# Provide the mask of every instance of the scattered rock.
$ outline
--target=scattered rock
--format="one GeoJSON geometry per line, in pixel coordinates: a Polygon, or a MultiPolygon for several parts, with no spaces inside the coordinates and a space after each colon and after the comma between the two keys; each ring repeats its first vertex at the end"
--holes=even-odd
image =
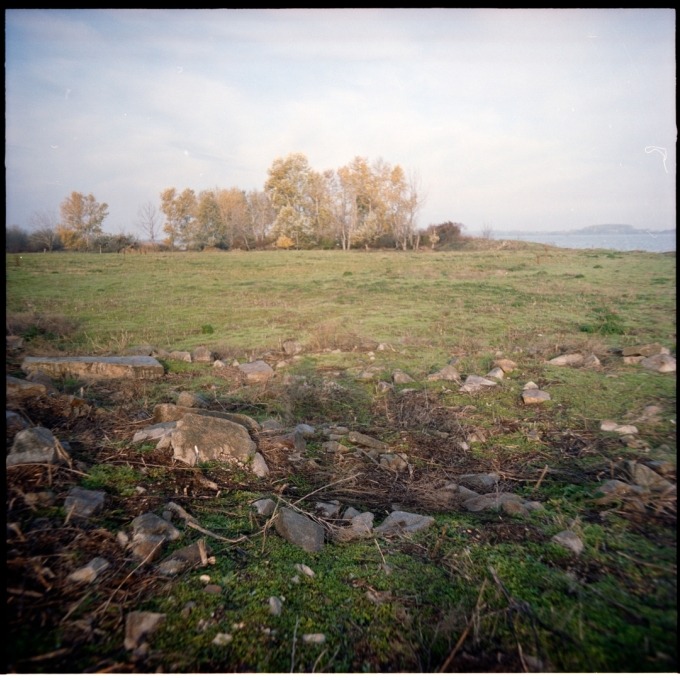
{"type": "Polygon", "coordinates": [[[586,356],[583,363],[583,368],[596,369],[601,367],[601,363],[598,357],[593,354],[589,354],[591,355],[586,356]]]}
{"type": "Polygon", "coordinates": [[[192,361],[198,363],[212,363],[214,357],[212,352],[206,347],[201,346],[194,349],[191,353],[192,361]]]}
{"type": "Polygon", "coordinates": [[[499,367],[495,367],[487,373],[485,377],[490,379],[497,380],[503,380],[505,376],[504,371],[499,367]]]}
{"type": "Polygon", "coordinates": [[[245,377],[248,383],[262,383],[266,382],[274,375],[274,371],[270,365],[261,360],[257,360],[257,361],[239,365],[238,367],[241,372],[245,374],[245,377]]]}
{"type": "Polygon", "coordinates": [[[64,508],[68,516],[74,518],[87,518],[100,511],[103,507],[106,499],[105,491],[84,489],[80,487],[73,487],[64,502],[64,508]]]}
{"type": "Polygon", "coordinates": [[[494,361],[493,365],[501,369],[505,373],[510,373],[517,368],[517,363],[509,359],[505,359],[501,358],[494,361]]]}
{"type": "Polygon", "coordinates": [[[578,367],[582,366],[584,362],[584,358],[582,354],[578,353],[574,353],[568,354],[561,355],[550,360],[547,363],[551,365],[559,366],[563,366],[578,367]]]}
{"type": "Polygon", "coordinates": [[[272,515],[276,507],[276,503],[271,499],[267,498],[268,499],[263,499],[253,502],[252,505],[257,511],[258,514],[264,516],[268,517],[272,515]]]}
{"type": "Polygon", "coordinates": [[[41,396],[47,393],[46,387],[42,384],[10,376],[6,376],[6,395],[7,399],[14,398],[20,399],[32,397],[41,396]]]}
{"type": "Polygon", "coordinates": [[[324,538],[324,530],[320,525],[304,516],[288,508],[283,508],[278,513],[274,525],[278,533],[285,539],[309,552],[318,552],[323,548],[324,538]]]}
{"type": "Polygon", "coordinates": [[[667,350],[664,352],[664,348],[658,343],[649,343],[640,345],[630,346],[623,349],[623,357],[634,356],[639,356],[648,357],[659,354],[664,353],[668,353],[667,350]]]}
{"type": "Polygon", "coordinates": [[[334,533],[334,537],[337,542],[349,542],[354,540],[366,538],[371,536],[373,529],[374,514],[369,512],[360,513],[356,510],[352,508],[347,510],[343,518],[351,520],[349,525],[338,527],[334,533]]]}
{"type": "Polygon", "coordinates": [[[219,633],[212,639],[212,644],[219,646],[224,646],[229,643],[233,641],[233,636],[228,633],[219,633]]]}
{"type": "Polygon", "coordinates": [[[467,487],[479,493],[486,493],[495,489],[500,479],[500,475],[496,473],[482,473],[478,474],[471,474],[461,475],[459,478],[459,482],[463,484],[463,488],[467,487]]]}
{"type": "Polygon", "coordinates": [[[414,379],[409,375],[402,370],[398,369],[393,372],[392,379],[395,385],[414,383],[414,379]]]}
{"type": "Polygon", "coordinates": [[[303,350],[303,346],[298,341],[294,340],[287,340],[282,343],[282,348],[285,354],[289,356],[299,355],[303,350]]]}
{"type": "Polygon", "coordinates": [[[208,404],[201,396],[187,391],[181,391],[177,398],[177,405],[182,407],[193,408],[207,408],[208,404]]]}
{"type": "Polygon", "coordinates": [[[339,516],[340,512],[340,501],[331,501],[329,502],[317,502],[315,505],[317,512],[321,515],[326,518],[335,518],[339,516]]]}
{"type": "Polygon", "coordinates": [[[175,575],[194,567],[206,565],[208,552],[204,538],[195,543],[175,551],[158,565],[158,572],[167,576],[175,575]]]}
{"type": "Polygon", "coordinates": [[[169,353],[168,356],[169,359],[177,361],[183,361],[188,363],[192,363],[191,353],[187,351],[174,350],[169,353]]]}
{"type": "Polygon", "coordinates": [[[282,601],[279,597],[275,596],[271,596],[269,599],[269,607],[270,613],[274,616],[280,616],[282,612],[283,605],[282,601]]]}
{"type": "Polygon", "coordinates": [[[389,449],[388,445],[373,437],[354,431],[347,433],[348,440],[355,444],[380,451],[385,453],[389,449]]]}
{"type": "Polygon", "coordinates": [[[162,377],[164,373],[163,366],[154,358],[147,356],[127,356],[123,357],[26,357],[22,364],[22,369],[27,375],[33,371],[38,370],[54,378],[75,377],[82,377],[100,379],[116,379],[120,378],[137,379],[150,379],[162,377]]]}
{"type": "Polygon", "coordinates": [[[565,530],[552,537],[551,541],[566,548],[574,553],[578,555],[583,551],[584,545],[582,541],[573,531],[565,530]]]}
{"type": "Polygon", "coordinates": [[[20,464],[49,463],[54,463],[58,462],[57,441],[49,429],[42,427],[35,427],[25,429],[17,433],[14,439],[10,453],[7,457],[6,462],[7,467],[20,464]]]}
{"type": "Polygon", "coordinates": [[[172,433],[177,424],[177,421],[171,421],[154,424],[136,432],[132,438],[133,443],[138,443],[148,441],[159,441],[165,436],[172,433]]]}
{"type": "Polygon", "coordinates": [[[453,366],[449,364],[444,367],[438,371],[434,373],[427,376],[427,381],[451,381],[458,382],[462,379],[459,373],[453,366]]]}
{"type": "Polygon", "coordinates": [[[309,634],[304,634],[302,637],[303,642],[307,644],[320,644],[324,643],[326,639],[324,634],[320,633],[313,633],[309,634]]]}
{"type": "Polygon", "coordinates": [[[534,382],[533,381],[529,381],[524,385],[523,390],[531,390],[538,389],[538,385],[534,382]]]}
{"type": "Polygon", "coordinates": [[[660,373],[676,373],[676,359],[668,354],[658,354],[647,357],[640,362],[640,365],[646,369],[656,371],[660,373]]]}
{"type": "Polygon", "coordinates": [[[133,611],[126,616],[125,635],[124,645],[126,650],[133,650],[140,646],[144,639],[154,632],[158,628],[165,618],[165,614],[141,611],[133,611]]]}
{"type": "Polygon", "coordinates": [[[497,383],[493,381],[483,377],[475,375],[468,375],[463,385],[458,392],[465,393],[474,393],[479,391],[486,387],[497,387],[497,383]]]}
{"type": "Polygon", "coordinates": [[[99,575],[108,569],[112,565],[106,560],[99,557],[95,557],[85,566],[69,574],[68,579],[74,582],[88,584],[94,582],[99,575]]]}
{"type": "Polygon", "coordinates": [[[474,496],[463,502],[463,505],[466,510],[473,512],[481,512],[487,510],[501,510],[504,503],[511,501],[516,501],[520,503],[524,502],[522,498],[515,494],[507,492],[491,493],[474,496]]]}
{"type": "Polygon", "coordinates": [[[383,522],[382,524],[375,528],[375,532],[388,535],[397,534],[412,534],[429,528],[436,520],[432,517],[397,510],[392,512],[383,522]]]}
{"type": "Polygon", "coordinates": [[[525,389],[522,393],[522,399],[525,404],[539,404],[552,399],[549,393],[538,389],[525,389]]]}

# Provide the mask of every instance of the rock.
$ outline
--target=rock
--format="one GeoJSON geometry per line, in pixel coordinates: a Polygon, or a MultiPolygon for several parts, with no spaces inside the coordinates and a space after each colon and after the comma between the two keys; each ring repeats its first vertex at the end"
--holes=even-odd
{"type": "Polygon", "coordinates": [[[272,595],[269,599],[269,607],[270,613],[274,616],[281,616],[283,604],[281,598],[272,595]]]}
{"type": "Polygon", "coordinates": [[[267,498],[268,499],[261,499],[252,503],[252,505],[256,510],[258,514],[264,516],[268,517],[272,515],[276,507],[276,503],[271,499],[267,498]]]}
{"type": "Polygon", "coordinates": [[[6,425],[7,429],[24,429],[29,427],[30,423],[22,416],[18,413],[14,411],[10,410],[6,410],[6,425]]]}
{"type": "Polygon", "coordinates": [[[79,487],[73,487],[64,502],[64,508],[68,516],[79,518],[87,518],[100,511],[103,507],[106,499],[106,495],[104,491],[96,490],[90,490],[79,487]]]}
{"type": "Polygon", "coordinates": [[[9,454],[6,459],[6,467],[21,464],[48,463],[54,463],[58,462],[57,441],[51,431],[43,427],[35,427],[22,430],[16,434],[9,454]]]}
{"type": "Polygon", "coordinates": [[[655,491],[664,491],[668,489],[672,486],[671,482],[665,479],[659,474],[646,465],[627,460],[624,464],[627,472],[633,484],[655,491]]]}
{"type": "Polygon", "coordinates": [[[354,431],[347,433],[348,440],[355,444],[380,451],[385,453],[389,449],[388,445],[373,437],[354,431]]]}
{"type": "Polygon", "coordinates": [[[46,389],[46,393],[53,396],[60,394],[51,377],[43,372],[35,370],[28,374],[27,379],[30,382],[43,385],[46,389]]]}
{"type": "Polygon", "coordinates": [[[676,473],[676,464],[672,462],[663,460],[656,460],[647,462],[647,466],[660,475],[672,475],[676,473]]]}
{"type": "Polygon", "coordinates": [[[324,540],[324,530],[320,525],[304,516],[288,508],[283,508],[278,513],[274,525],[278,533],[285,539],[309,552],[318,552],[323,548],[324,540]]]}
{"type": "Polygon", "coordinates": [[[24,342],[21,336],[12,335],[8,335],[6,338],[6,350],[11,351],[18,351],[22,349],[24,342]]]}
{"type": "Polygon", "coordinates": [[[370,537],[373,530],[373,526],[374,514],[369,512],[360,513],[352,508],[355,514],[346,512],[343,519],[350,519],[349,525],[338,527],[334,533],[334,537],[337,542],[348,542],[359,539],[370,537]]]}
{"type": "Polygon", "coordinates": [[[126,650],[133,650],[140,646],[144,639],[155,631],[165,619],[165,615],[157,613],[141,611],[133,611],[126,616],[125,635],[124,645],[126,650]]]}
{"type": "Polygon", "coordinates": [[[413,378],[403,371],[398,369],[393,372],[392,379],[393,383],[398,385],[401,384],[408,384],[414,382],[413,378]]]}
{"type": "Polygon", "coordinates": [[[158,423],[142,429],[135,433],[132,440],[133,443],[138,443],[146,441],[158,441],[164,436],[170,434],[175,428],[177,424],[177,421],[158,423]]]}
{"type": "Polygon", "coordinates": [[[54,378],[79,377],[106,379],[128,378],[133,379],[150,379],[162,377],[164,373],[163,366],[154,358],[147,356],[127,356],[125,357],[58,357],[54,358],[46,357],[26,357],[22,364],[22,370],[27,374],[37,370],[41,371],[54,378]]]}
{"type": "Polygon", "coordinates": [[[69,574],[68,579],[74,582],[88,584],[94,582],[99,575],[108,569],[112,565],[106,560],[99,557],[95,557],[85,566],[69,574]]]}
{"type": "Polygon", "coordinates": [[[524,385],[523,390],[529,390],[538,389],[538,385],[535,383],[531,381],[529,381],[524,385]]]}
{"type": "Polygon", "coordinates": [[[444,367],[438,371],[434,373],[427,376],[427,381],[451,381],[458,382],[462,379],[459,373],[453,366],[449,364],[444,367]]]}
{"type": "Polygon", "coordinates": [[[589,354],[591,355],[586,356],[583,363],[583,368],[596,369],[601,367],[601,363],[598,357],[593,354],[589,354]]]}
{"type": "Polygon", "coordinates": [[[408,460],[404,454],[384,454],[380,456],[379,465],[394,471],[403,471],[408,469],[408,460]]]}
{"type": "Polygon", "coordinates": [[[295,565],[295,569],[302,574],[309,578],[315,578],[315,572],[308,566],[304,564],[298,563],[295,565]]]}
{"type": "Polygon", "coordinates": [[[340,501],[332,501],[330,502],[318,502],[315,504],[315,508],[319,514],[326,518],[335,518],[339,516],[340,512],[340,501]]]}
{"type": "Polygon", "coordinates": [[[177,361],[183,361],[191,364],[192,360],[191,353],[187,351],[174,350],[169,353],[168,356],[169,359],[177,361]]]}
{"type": "Polygon", "coordinates": [[[233,635],[226,633],[219,633],[215,635],[211,643],[218,646],[224,646],[229,643],[233,641],[233,635]]]}
{"type": "Polygon", "coordinates": [[[429,528],[435,521],[434,517],[420,515],[412,513],[397,510],[390,513],[380,526],[376,527],[375,532],[388,535],[397,534],[412,534],[429,528]]]}
{"type": "Polygon", "coordinates": [[[214,358],[212,352],[208,348],[203,346],[199,346],[191,352],[192,361],[198,363],[212,363],[214,358]]]}
{"type": "Polygon", "coordinates": [[[606,432],[614,432],[619,425],[615,421],[609,420],[605,420],[600,422],[600,430],[606,432]]]}
{"type": "Polygon", "coordinates": [[[187,412],[177,424],[171,435],[171,443],[173,450],[173,457],[190,465],[196,465],[202,462],[214,460],[250,464],[256,452],[256,446],[245,427],[229,420],[187,412]]]}
{"type": "Polygon", "coordinates": [[[547,392],[537,389],[525,389],[522,393],[522,399],[525,404],[537,404],[542,403],[551,399],[550,394],[547,392]]]}
{"type": "Polygon", "coordinates": [[[181,391],[177,398],[177,405],[190,408],[198,408],[207,409],[208,403],[200,396],[187,391],[181,391]]]}
{"type": "Polygon", "coordinates": [[[47,390],[45,386],[41,384],[11,376],[6,376],[6,395],[7,399],[14,398],[20,399],[34,397],[38,397],[46,394],[47,390]]]}
{"type": "Polygon", "coordinates": [[[628,484],[616,479],[609,479],[597,489],[597,493],[603,494],[603,496],[595,500],[595,504],[602,505],[610,503],[614,500],[628,495],[634,493],[634,489],[628,484]]]}
{"type": "Polygon", "coordinates": [[[459,392],[464,393],[473,393],[479,391],[485,387],[496,387],[498,383],[476,375],[468,375],[462,387],[460,388],[459,392]]]}
{"type": "Polygon", "coordinates": [[[548,364],[558,366],[564,366],[577,367],[582,366],[584,362],[584,358],[582,354],[578,353],[574,353],[568,354],[561,355],[552,359],[547,362],[548,364]]]}
{"type": "Polygon", "coordinates": [[[629,435],[638,433],[637,427],[633,425],[618,425],[614,430],[615,433],[629,435]]]}
{"type": "Polygon", "coordinates": [[[223,589],[220,585],[216,584],[209,584],[205,586],[204,591],[205,592],[209,594],[215,595],[219,595],[221,594],[223,589]]]}
{"type": "Polygon", "coordinates": [[[340,448],[340,442],[333,440],[322,443],[322,449],[325,453],[329,454],[333,454],[338,452],[340,448]]]}
{"type": "Polygon", "coordinates": [[[206,542],[202,538],[200,541],[175,551],[167,558],[160,563],[157,568],[160,573],[168,576],[178,574],[190,568],[204,565],[207,554],[206,542]]]}
{"type": "Polygon", "coordinates": [[[302,639],[304,643],[309,644],[320,644],[324,643],[326,639],[324,634],[320,633],[312,633],[308,634],[303,634],[302,639]]]}
{"type": "Polygon", "coordinates": [[[479,493],[486,493],[495,489],[500,479],[500,475],[496,473],[481,473],[479,474],[467,474],[459,476],[459,482],[463,484],[465,489],[467,487],[479,493]]]}
{"type": "Polygon", "coordinates": [[[146,513],[134,519],[132,523],[133,537],[129,547],[137,559],[144,561],[151,561],[157,557],[161,549],[166,542],[178,539],[182,534],[169,522],[152,513],[146,513]]]}
{"type": "Polygon", "coordinates": [[[259,452],[255,452],[252,457],[251,466],[251,470],[257,477],[262,478],[269,476],[269,469],[267,464],[263,456],[259,452]]]}
{"type": "Polygon", "coordinates": [[[623,357],[634,356],[639,356],[648,357],[662,353],[663,347],[658,343],[647,343],[649,344],[644,344],[627,347],[623,349],[623,357]]]}
{"type": "Polygon", "coordinates": [[[626,365],[637,365],[641,363],[644,357],[640,355],[635,355],[631,356],[623,356],[623,363],[626,365]]]}
{"type": "Polygon", "coordinates": [[[524,503],[516,500],[506,500],[501,503],[501,510],[505,513],[511,516],[519,516],[521,517],[529,515],[529,510],[524,503]]]}
{"type": "Polygon", "coordinates": [[[573,531],[565,530],[552,537],[551,541],[569,550],[578,555],[583,551],[584,545],[582,541],[573,531]]]}
{"type": "Polygon", "coordinates": [[[676,359],[668,354],[656,354],[658,355],[653,355],[646,358],[641,361],[641,366],[649,370],[653,370],[662,373],[676,373],[676,359]]]}
{"type": "Polygon", "coordinates": [[[360,511],[355,508],[351,506],[350,505],[345,511],[342,516],[342,519],[346,520],[350,520],[362,513],[360,513],[360,511]]]}
{"type": "Polygon", "coordinates": [[[261,360],[257,360],[257,361],[239,365],[239,370],[246,375],[245,376],[248,383],[263,383],[268,381],[274,374],[274,370],[265,362],[261,360]]]}
{"type": "Polygon", "coordinates": [[[287,340],[282,343],[282,348],[284,352],[287,356],[292,356],[300,354],[303,350],[303,346],[298,341],[294,340],[287,340]]]}
{"type": "Polygon", "coordinates": [[[510,373],[517,368],[517,364],[513,361],[509,359],[498,359],[494,361],[493,365],[500,368],[504,373],[510,373]]]}
{"type": "Polygon", "coordinates": [[[505,376],[503,370],[499,367],[495,367],[487,373],[485,377],[490,379],[497,380],[503,380],[505,376]]]}
{"type": "Polygon", "coordinates": [[[260,429],[264,432],[268,432],[275,431],[283,429],[283,425],[278,421],[274,419],[267,419],[260,424],[260,429]]]}
{"type": "Polygon", "coordinates": [[[514,501],[521,503],[525,501],[518,495],[506,492],[500,493],[491,493],[475,496],[463,502],[463,507],[467,510],[473,512],[481,512],[487,510],[501,510],[505,502],[514,501]]]}
{"type": "Polygon", "coordinates": [[[260,431],[261,427],[253,418],[244,414],[230,413],[200,408],[193,408],[167,403],[163,403],[155,405],[153,413],[153,419],[155,423],[161,423],[181,420],[184,415],[188,413],[224,419],[244,426],[252,433],[260,431]]]}

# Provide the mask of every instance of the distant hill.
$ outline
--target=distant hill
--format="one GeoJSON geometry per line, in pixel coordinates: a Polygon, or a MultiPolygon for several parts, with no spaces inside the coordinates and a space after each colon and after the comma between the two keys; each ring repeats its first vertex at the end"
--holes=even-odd
{"type": "Polygon", "coordinates": [[[638,233],[643,230],[635,229],[632,225],[624,224],[601,224],[597,225],[593,225],[576,230],[577,233],[591,233],[610,234],[614,233],[619,234],[634,233],[638,233]]]}

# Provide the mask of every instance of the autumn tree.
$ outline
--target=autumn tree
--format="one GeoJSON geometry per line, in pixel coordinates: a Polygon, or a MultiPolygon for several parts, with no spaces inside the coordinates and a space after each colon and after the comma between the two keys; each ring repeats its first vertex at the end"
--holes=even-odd
{"type": "Polygon", "coordinates": [[[245,194],[248,214],[248,228],[247,237],[244,233],[244,246],[249,250],[251,242],[256,247],[264,247],[268,241],[268,236],[276,216],[268,195],[265,191],[251,190],[245,194]]]}
{"type": "Polygon", "coordinates": [[[216,191],[215,198],[220,214],[220,218],[223,229],[223,242],[225,247],[230,248],[236,247],[249,249],[251,241],[255,241],[251,237],[252,231],[250,223],[249,207],[245,192],[234,187],[229,189],[221,189],[216,191]]]}
{"type": "Polygon", "coordinates": [[[265,184],[265,190],[269,197],[276,216],[273,226],[274,237],[286,236],[294,242],[296,248],[312,245],[316,241],[314,228],[317,222],[312,187],[315,181],[314,172],[311,168],[305,155],[301,153],[293,153],[284,158],[276,158],[268,171],[268,178],[265,184]]]}
{"type": "Polygon", "coordinates": [[[175,188],[167,188],[161,194],[161,210],[165,216],[165,223],[162,230],[167,234],[166,241],[170,247],[186,246],[191,242],[193,226],[196,220],[196,214],[197,200],[194,191],[187,188],[180,195],[175,188]]]}
{"type": "Polygon", "coordinates": [[[102,223],[108,215],[108,205],[104,203],[99,203],[92,194],[84,195],[78,192],[72,192],[70,196],[64,200],[60,206],[61,220],[57,226],[57,233],[66,248],[74,250],[90,250],[96,237],[102,233],[102,223]]]}

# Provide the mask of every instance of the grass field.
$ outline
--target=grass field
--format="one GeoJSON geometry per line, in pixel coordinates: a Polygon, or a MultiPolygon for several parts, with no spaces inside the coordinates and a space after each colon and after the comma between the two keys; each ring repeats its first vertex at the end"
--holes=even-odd
{"type": "MultiPolygon", "coordinates": [[[[206,539],[217,563],[160,583],[146,571],[121,561],[112,584],[81,593],[53,588],[53,611],[10,608],[16,639],[8,667],[17,672],[151,671],[180,672],[431,672],[436,671],[677,672],[676,498],[648,496],[641,508],[598,504],[598,487],[625,461],[676,463],[676,378],[623,363],[621,348],[656,341],[676,354],[675,254],[566,250],[530,244],[452,252],[248,252],[127,255],[53,253],[6,257],[7,332],[24,337],[24,354],[116,354],[144,344],[167,350],[191,350],[204,344],[229,363],[274,355],[288,338],[303,344],[302,359],[281,368],[268,386],[241,386],[208,366],[167,360],[163,382],[110,389],[67,380],[58,388],[81,395],[101,408],[88,420],[62,422],[47,408],[30,416],[64,435],[86,470],[80,485],[107,491],[117,501],[102,520],[100,539],[66,538],[32,546],[30,559],[61,573],[52,553],[66,554],[78,566],[109,545],[140,509],[135,487],[147,488],[146,509],[159,513],[167,500],[180,499],[205,528],[227,537],[250,537],[237,548],[206,539]],[[382,477],[369,489],[348,485],[322,489],[336,475],[321,453],[321,436],[309,442],[307,455],[315,465],[290,469],[269,484],[210,465],[200,471],[224,490],[217,498],[198,489],[194,474],[161,460],[152,447],[131,443],[135,417],[184,389],[199,393],[216,408],[241,411],[259,420],[276,416],[288,428],[300,423],[346,425],[381,438],[413,461],[411,477],[382,477]],[[434,528],[410,538],[365,540],[351,545],[330,544],[313,556],[289,544],[251,514],[250,502],[272,494],[311,512],[314,501],[336,499],[376,513],[377,524],[395,503],[436,517],[434,528]],[[527,516],[470,512],[428,504],[432,482],[470,472],[499,472],[503,489],[542,503],[543,509],[527,516]],[[491,392],[460,394],[455,384],[425,381],[455,356],[461,373],[485,375],[498,355],[515,360],[519,367],[491,392]],[[122,648],[122,615],[136,608],[167,615],[147,657],[132,659],[122,648]],[[603,419],[637,423],[645,447],[634,449],[598,426],[603,419]],[[545,361],[563,352],[595,353],[603,364],[599,370],[551,366],[545,361]],[[527,407],[520,400],[521,387],[530,379],[551,393],[551,402],[527,407]],[[465,454],[437,434],[451,417],[472,444],[465,454]],[[379,392],[376,380],[388,380],[397,368],[413,377],[408,391],[379,392]],[[586,546],[579,556],[548,540],[564,528],[574,531],[586,546]],[[295,563],[310,565],[317,576],[294,585],[295,563]],[[273,620],[267,604],[271,594],[284,598],[283,613],[273,620]],[[223,594],[206,594],[197,575],[208,574],[223,594]],[[323,632],[322,645],[303,645],[302,634],[323,632]],[[370,365],[380,366],[372,382],[356,379],[370,365]],[[211,642],[220,631],[233,637],[225,647],[211,642]],[[658,417],[644,420],[644,408],[659,406],[658,417]]],[[[64,494],[74,477],[16,471],[7,488],[27,490],[31,483],[64,494]]],[[[12,499],[10,518],[28,534],[36,512],[12,499]]],[[[56,530],[64,523],[63,510],[54,506],[37,514],[56,530]]],[[[7,372],[20,376],[17,361],[8,355],[7,372]]],[[[14,551],[28,550],[14,540],[14,551]]]]}

